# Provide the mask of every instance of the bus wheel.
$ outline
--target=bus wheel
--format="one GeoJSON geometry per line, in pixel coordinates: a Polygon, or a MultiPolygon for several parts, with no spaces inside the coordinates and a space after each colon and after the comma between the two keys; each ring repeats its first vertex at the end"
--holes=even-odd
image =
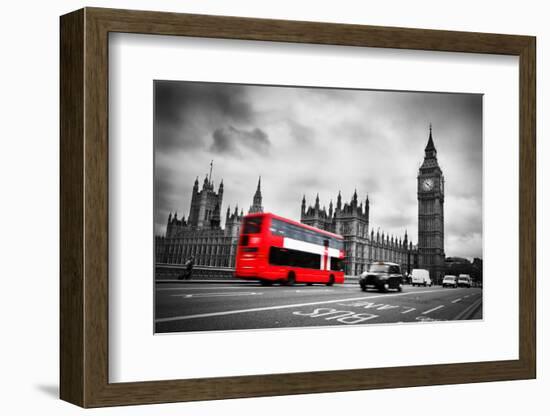
{"type": "Polygon", "coordinates": [[[335,280],[334,276],[332,275],[330,275],[329,280],[326,284],[328,286],[332,286],[334,284],[335,280]]]}
{"type": "Polygon", "coordinates": [[[290,272],[288,275],[286,282],[286,285],[289,286],[293,286],[296,282],[296,278],[294,272],[290,272]]]}

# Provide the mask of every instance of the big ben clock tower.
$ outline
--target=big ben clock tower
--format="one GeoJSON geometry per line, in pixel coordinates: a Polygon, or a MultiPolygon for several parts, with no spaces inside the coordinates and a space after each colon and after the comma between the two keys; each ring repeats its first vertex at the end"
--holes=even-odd
{"type": "Polygon", "coordinates": [[[444,177],[437,160],[437,152],[433,140],[431,123],[429,137],[425,150],[424,160],[419,170],[417,181],[418,211],[418,259],[420,268],[429,269],[432,282],[439,284],[444,274],[445,257],[444,248],[444,177]]]}

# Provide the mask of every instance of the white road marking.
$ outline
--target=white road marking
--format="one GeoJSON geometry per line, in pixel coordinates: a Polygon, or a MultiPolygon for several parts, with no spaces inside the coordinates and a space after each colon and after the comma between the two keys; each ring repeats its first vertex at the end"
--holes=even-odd
{"type": "Polygon", "coordinates": [[[312,318],[322,317],[326,320],[330,320],[335,319],[339,322],[346,324],[354,324],[362,322],[379,317],[379,315],[362,313],[357,314],[353,311],[341,311],[331,308],[317,308],[312,312],[307,313],[300,311],[294,311],[293,314],[312,318]],[[332,315],[328,317],[324,316],[332,315]]]}
{"type": "Polygon", "coordinates": [[[445,307],[443,306],[445,305],[440,305],[436,307],[428,310],[422,313],[424,315],[428,314],[434,311],[438,310],[445,307]]]}
{"type": "Polygon", "coordinates": [[[461,301],[462,299],[463,298],[459,298],[454,300],[450,303],[454,303],[453,304],[461,301]]]}
{"type": "Polygon", "coordinates": [[[429,322],[438,321],[440,320],[432,318],[425,316],[419,316],[415,318],[417,319],[416,320],[420,322],[429,322]]]}
{"type": "Polygon", "coordinates": [[[363,297],[331,300],[315,302],[302,303],[298,304],[282,305],[236,310],[200,314],[169,317],[156,319],[155,323],[169,322],[183,320],[209,317],[218,316],[222,316],[236,314],[257,312],[271,310],[277,310],[324,304],[328,304],[341,302],[371,299],[383,297],[393,297],[417,294],[435,293],[438,292],[446,291],[446,289],[440,289],[438,290],[433,290],[414,292],[405,292],[394,294],[385,294],[363,297]]]}
{"type": "MultiPolygon", "coordinates": [[[[182,287],[160,288],[155,289],[158,291],[168,291],[187,290],[208,290],[229,289],[236,289],[241,290],[245,288],[246,287],[240,286],[220,286],[216,287],[188,287],[190,288],[182,287]]],[[[258,286],[253,286],[256,287],[260,287],[258,286]]],[[[264,289],[262,286],[262,290],[264,289]]]]}
{"type": "Polygon", "coordinates": [[[180,294],[170,295],[174,297],[195,298],[217,297],[240,296],[261,295],[264,293],[254,292],[234,292],[232,293],[210,293],[188,294],[180,294]]]}
{"type": "Polygon", "coordinates": [[[478,308],[482,306],[482,299],[480,296],[480,298],[476,300],[452,319],[457,320],[461,320],[465,318],[465,317],[469,315],[478,308]]]}
{"type": "Polygon", "coordinates": [[[387,310],[399,308],[400,306],[386,304],[384,303],[380,303],[365,301],[358,301],[360,302],[344,303],[339,304],[342,306],[357,307],[367,309],[371,309],[373,308],[377,310],[387,310]]]}
{"type": "Polygon", "coordinates": [[[402,312],[400,313],[405,314],[413,311],[417,309],[412,307],[410,308],[409,308],[405,311],[402,312]]]}

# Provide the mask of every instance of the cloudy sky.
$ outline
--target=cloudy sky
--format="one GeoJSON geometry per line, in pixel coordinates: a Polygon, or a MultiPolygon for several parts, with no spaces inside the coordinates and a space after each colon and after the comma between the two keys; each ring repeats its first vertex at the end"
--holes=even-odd
{"type": "Polygon", "coordinates": [[[417,240],[417,213],[416,176],[423,159],[431,122],[439,162],[445,177],[445,250],[447,256],[482,257],[482,96],[473,94],[453,94],[285,87],[189,82],[155,81],[155,233],[163,234],[169,211],[188,216],[193,182],[198,175],[201,186],[209,167],[210,161],[214,159],[213,178],[216,188],[223,177],[224,184],[223,219],[228,206],[248,209],[261,174],[264,209],[299,221],[301,201],[305,193],[307,205],[313,204],[318,192],[322,206],[335,201],[340,190],[344,201],[349,201],[356,188],[361,202],[369,194],[371,227],[401,237],[406,229],[415,244],[417,240]]]}

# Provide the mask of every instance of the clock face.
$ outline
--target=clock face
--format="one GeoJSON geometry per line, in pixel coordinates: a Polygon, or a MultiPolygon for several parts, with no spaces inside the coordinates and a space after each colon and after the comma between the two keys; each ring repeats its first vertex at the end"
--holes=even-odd
{"type": "Polygon", "coordinates": [[[422,182],[422,189],[426,191],[431,191],[434,187],[434,183],[433,179],[429,179],[424,179],[422,182]]]}

